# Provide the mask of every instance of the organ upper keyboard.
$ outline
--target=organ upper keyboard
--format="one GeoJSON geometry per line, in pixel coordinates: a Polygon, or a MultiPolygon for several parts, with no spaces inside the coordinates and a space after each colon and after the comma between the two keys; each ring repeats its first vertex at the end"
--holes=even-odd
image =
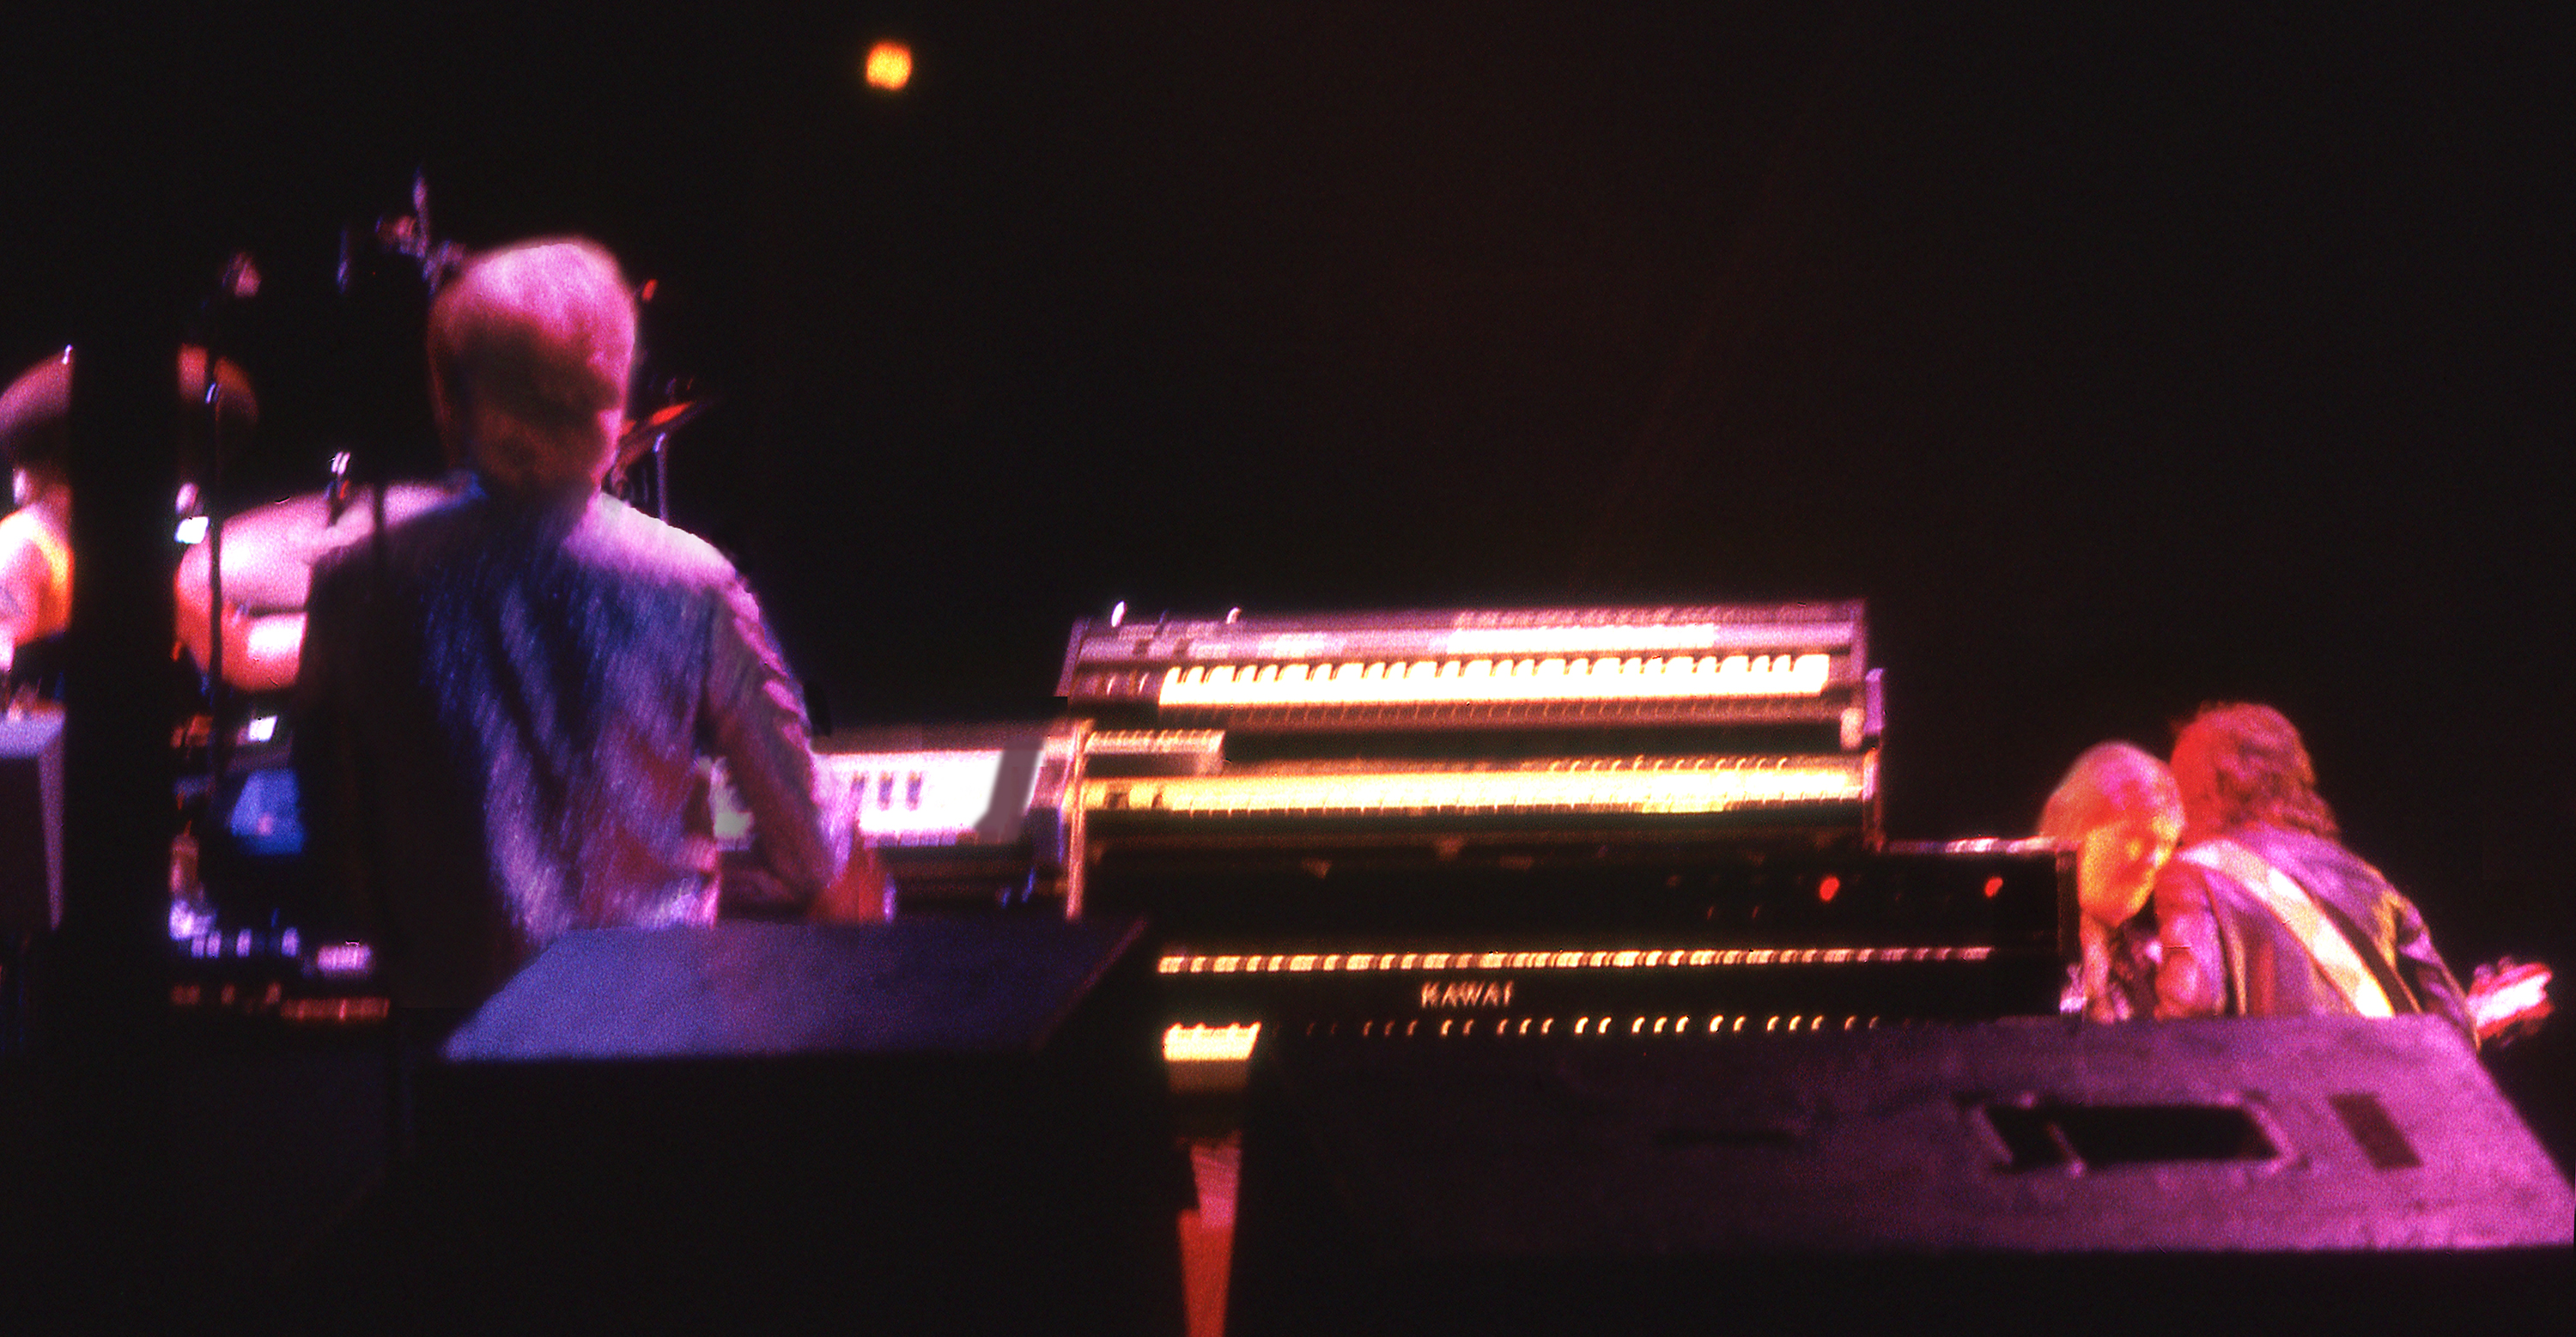
{"type": "Polygon", "coordinates": [[[1592,722],[1646,725],[1827,725],[1839,750],[1861,749],[1875,728],[1861,604],[1850,603],[1374,613],[1339,616],[1077,624],[1058,687],[1076,715],[1173,727],[1193,723],[1295,732],[1388,727],[1471,729],[1592,722]]]}
{"type": "Polygon", "coordinates": [[[1811,698],[1823,695],[1833,664],[1828,654],[1601,656],[1450,657],[1442,659],[1266,663],[1166,668],[1155,701],[1163,709],[1462,704],[1520,705],[1546,702],[1677,701],[1716,698],[1811,698]]]}
{"type": "Polygon", "coordinates": [[[1249,836],[1265,828],[1322,833],[1397,822],[1594,837],[1602,824],[1757,822],[1823,835],[1861,837],[1874,825],[1878,705],[1860,605],[1856,603],[1424,612],[1077,625],[1059,684],[1073,714],[1091,718],[1085,777],[1072,794],[1095,840],[1249,836]]]}

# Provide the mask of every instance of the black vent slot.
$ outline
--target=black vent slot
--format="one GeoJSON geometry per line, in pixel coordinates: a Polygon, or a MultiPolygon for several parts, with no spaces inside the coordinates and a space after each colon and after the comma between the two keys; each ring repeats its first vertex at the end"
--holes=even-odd
{"type": "Polygon", "coordinates": [[[2235,1105],[2087,1105],[2055,1102],[1985,1103],[1984,1117],[2009,1154],[2009,1168],[2016,1171],[2071,1166],[2090,1168],[2176,1162],[2265,1161],[2280,1154],[2248,1111],[2235,1105]]]}
{"type": "Polygon", "coordinates": [[[2334,1094],[2327,1102],[2376,1168],[2382,1171],[2422,1167],[2423,1161],[2375,1095],[2367,1092],[2334,1094]]]}

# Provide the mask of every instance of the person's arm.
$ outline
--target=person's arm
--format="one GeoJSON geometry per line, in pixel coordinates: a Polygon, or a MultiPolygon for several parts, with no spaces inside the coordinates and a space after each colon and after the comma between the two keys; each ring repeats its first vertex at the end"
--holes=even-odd
{"type": "Polygon", "coordinates": [[[2226,1015],[2229,988],[2221,938],[2207,879],[2213,875],[2180,860],[2172,860],[2159,872],[2152,893],[2161,958],[2156,968],[2156,1018],[2161,1019],[2226,1015]]]}
{"type": "Polygon", "coordinates": [[[888,899],[889,878],[873,847],[867,846],[859,832],[853,827],[851,848],[841,873],[811,907],[809,917],[817,922],[850,924],[880,921],[889,917],[892,909],[888,899]]]}
{"type": "Polygon", "coordinates": [[[2444,1017],[2462,1030],[2474,1049],[2480,1043],[2463,988],[2437,952],[2421,916],[2412,902],[2398,895],[2392,947],[2398,969],[2424,1011],[2444,1017]]]}
{"type": "Polygon", "coordinates": [[[752,594],[736,580],[726,590],[712,620],[704,714],[711,744],[752,821],[752,868],[726,871],[728,897],[776,907],[811,907],[833,889],[845,871],[850,843],[846,804],[817,793],[817,774],[801,692],[768,634],[752,594]]]}

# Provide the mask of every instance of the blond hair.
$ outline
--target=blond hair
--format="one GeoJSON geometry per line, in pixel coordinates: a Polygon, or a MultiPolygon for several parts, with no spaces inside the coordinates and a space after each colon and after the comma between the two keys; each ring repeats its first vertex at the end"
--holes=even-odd
{"type": "Polygon", "coordinates": [[[2114,741],[2095,745],[2079,755],[2046,801],[2036,833],[2045,838],[2073,841],[2117,815],[2130,812],[2165,813],[2179,826],[2183,812],[2180,792],[2174,776],[2163,762],[2132,744],[2114,741]]]}
{"type": "Polygon", "coordinates": [[[477,256],[440,293],[430,313],[428,348],[433,395],[450,454],[505,491],[536,492],[597,485],[612,459],[635,348],[637,304],[614,257],[596,243],[577,238],[528,241],[477,256]]]}

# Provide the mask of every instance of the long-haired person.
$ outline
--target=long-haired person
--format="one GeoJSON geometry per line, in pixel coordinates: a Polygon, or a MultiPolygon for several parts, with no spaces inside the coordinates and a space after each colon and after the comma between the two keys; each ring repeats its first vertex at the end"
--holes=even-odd
{"type": "Polygon", "coordinates": [[[2184,846],[2158,878],[2153,901],[2163,957],[2157,972],[2159,1017],[2335,1014],[2381,1016],[2426,1012],[2444,1016],[2475,1041],[2460,985],[2439,956],[2415,906],[2370,865],[2341,846],[2336,818],[2317,792],[2314,768],[2297,729],[2276,709],[2255,703],[2208,705],[2178,734],[2171,761],[2185,812],[2184,846]]]}

